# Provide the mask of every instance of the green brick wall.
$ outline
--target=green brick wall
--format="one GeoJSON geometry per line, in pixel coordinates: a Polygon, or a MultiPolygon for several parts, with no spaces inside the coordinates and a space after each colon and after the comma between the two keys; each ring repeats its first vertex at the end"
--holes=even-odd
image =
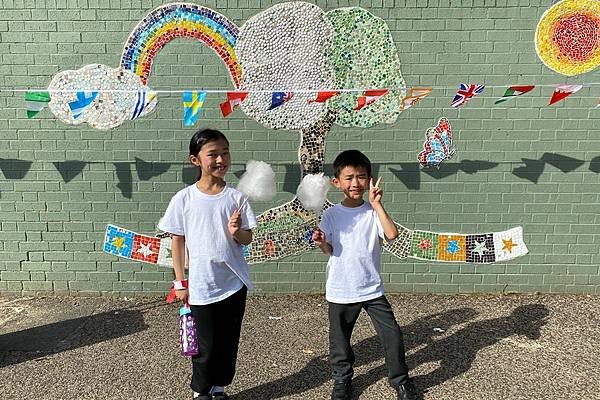
{"type": "MultiPolygon", "coordinates": [[[[498,86],[514,84],[594,83],[596,72],[572,78],[562,77],[543,66],[534,52],[534,33],[538,20],[551,1],[531,0],[374,0],[354,2],[342,1],[317,1],[323,10],[358,5],[383,18],[392,30],[407,86],[438,86],[434,93],[411,110],[404,112],[395,124],[366,129],[334,128],[328,136],[326,158],[329,164],[338,151],[356,147],[369,155],[383,179],[384,201],[393,219],[411,229],[472,233],[504,230],[521,224],[531,254],[509,262],[490,265],[455,264],[402,260],[384,254],[383,275],[389,292],[563,292],[600,294],[600,178],[600,135],[597,129],[600,111],[594,108],[600,91],[597,87],[586,87],[563,103],[546,107],[553,89],[545,87],[498,107],[492,104],[505,90],[498,86]],[[420,171],[414,164],[428,128],[445,115],[454,125],[457,155],[437,172],[420,171]],[[448,107],[459,82],[483,83],[493,87],[458,111],[448,107]]],[[[182,188],[187,173],[186,148],[194,129],[183,127],[180,94],[161,94],[157,110],[150,116],[106,132],[61,124],[46,110],[30,121],[25,117],[23,95],[5,88],[46,88],[55,73],[96,63],[117,67],[125,40],[140,19],[162,2],[134,0],[1,0],[0,31],[0,293],[23,294],[41,292],[130,295],[163,293],[172,277],[171,270],[116,258],[100,252],[106,223],[114,223],[136,231],[151,233],[173,193],[182,188]],[[58,167],[68,175],[70,163],[87,162],[81,174],[64,179],[58,167]]],[[[299,132],[269,131],[238,111],[225,120],[217,109],[221,96],[209,95],[201,124],[224,130],[232,142],[234,162],[232,172],[242,171],[247,160],[256,159],[270,162],[277,173],[278,195],[272,202],[254,204],[257,213],[291,199],[300,177],[297,156],[299,132]]],[[[211,50],[193,41],[179,39],[168,44],[156,58],[149,84],[153,89],[232,88],[225,66],[211,50]]],[[[325,257],[316,252],[250,267],[259,292],[323,292],[325,257]]],[[[253,0],[212,0],[200,3],[226,15],[239,25],[276,2],[253,0]]]]}

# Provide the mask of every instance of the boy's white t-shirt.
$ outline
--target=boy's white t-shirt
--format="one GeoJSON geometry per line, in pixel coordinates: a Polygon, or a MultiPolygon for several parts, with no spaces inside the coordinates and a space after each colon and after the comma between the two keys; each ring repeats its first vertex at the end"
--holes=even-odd
{"type": "Polygon", "coordinates": [[[333,253],[327,264],[326,279],[326,298],[328,302],[344,304],[367,301],[382,296],[384,292],[380,271],[381,240],[385,238],[382,226],[376,213],[368,202],[364,202],[361,206],[352,208],[337,204],[324,211],[319,228],[324,232],[327,242],[333,247],[333,253]]]}
{"type": "MultiPolygon", "coordinates": [[[[250,291],[252,284],[249,275],[247,263],[243,255],[242,246],[234,240],[228,230],[228,222],[235,209],[239,208],[245,197],[243,193],[227,185],[220,193],[213,195],[202,193],[195,184],[181,190],[173,196],[163,218],[158,225],[159,229],[177,235],[184,235],[189,257],[189,295],[188,302],[193,305],[203,305],[218,302],[232,295],[245,285],[250,291]]],[[[248,201],[242,210],[242,222],[241,229],[247,230],[256,227],[257,221],[248,201]]]]}

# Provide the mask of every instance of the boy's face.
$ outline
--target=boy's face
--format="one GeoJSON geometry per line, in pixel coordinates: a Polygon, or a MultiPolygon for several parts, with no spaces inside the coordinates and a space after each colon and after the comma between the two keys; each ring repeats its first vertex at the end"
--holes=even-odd
{"type": "Polygon", "coordinates": [[[332,184],[342,191],[347,199],[356,200],[362,200],[363,194],[368,190],[370,177],[366,168],[362,167],[346,166],[340,171],[339,176],[332,179],[332,184]]]}

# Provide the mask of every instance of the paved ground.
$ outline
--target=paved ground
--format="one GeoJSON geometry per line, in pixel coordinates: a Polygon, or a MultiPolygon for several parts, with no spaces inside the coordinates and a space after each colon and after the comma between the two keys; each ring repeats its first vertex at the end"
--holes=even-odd
{"type": "MultiPolygon", "coordinates": [[[[424,400],[577,399],[587,400],[600,399],[600,298],[588,296],[434,296],[401,295],[389,297],[404,332],[409,364],[424,400]]],[[[190,369],[188,361],[177,354],[177,307],[155,298],[122,299],[98,298],[0,298],[0,399],[188,399],[192,396],[188,388],[190,369]]],[[[301,399],[328,399],[331,387],[327,357],[326,303],[321,295],[250,297],[244,323],[236,379],[228,389],[234,400],[301,399]]],[[[367,316],[361,315],[353,338],[357,358],[354,385],[358,399],[371,400],[395,399],[386,382],[386,373],[381,350],[367,316]]]]}

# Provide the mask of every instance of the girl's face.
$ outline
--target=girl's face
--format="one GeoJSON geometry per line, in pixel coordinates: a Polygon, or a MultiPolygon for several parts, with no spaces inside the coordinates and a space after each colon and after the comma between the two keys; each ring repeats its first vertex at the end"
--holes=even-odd
{"type": "Polygon", "coordinates": [[[190,155],[190,161],[195,165],[201,168],[202,173],[202,177],[210,175],[218,178],[223,179],[230,166],[231,158],[230,160],[229,146],[224,140],[220,139],[221,140],[214,140],[206,143],[202,146],[197,156],[190,155]]]}

